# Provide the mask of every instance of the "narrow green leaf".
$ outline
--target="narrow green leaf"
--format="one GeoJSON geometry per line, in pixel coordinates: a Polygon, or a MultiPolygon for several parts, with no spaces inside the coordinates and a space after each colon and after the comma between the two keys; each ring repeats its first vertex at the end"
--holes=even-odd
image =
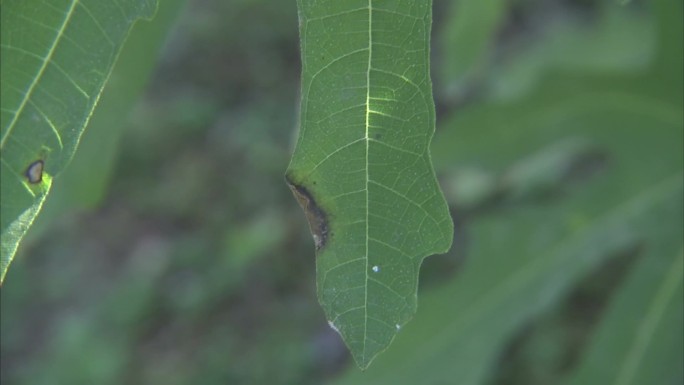
{"type": "MultiPolygon", "coordinates": [[[[682,330],[684,300],[682,282],[684,275],[684,257],[680,246],[670,242],[654,245],[653,250],[633,270],[627,282],[618,293],[599,329],[592,345],[574,375],[570,384],[587,385],[600,384],[628,385],[681,383],[684,378],[682,363],[684,359],[682,348],[684,344],[684,334],[682,330]],[[681,249],[663,250],[662,245],[679,247],[681,249]]],[[[671,233],[678,232],[681,237],[681,226],[668,229],[671,233]]]]}
{"type": "Polygon", "coordinates": [[[288,183],[307,214],[317,250],[317,283],[319,300],[332,327],[339,332],[360,368],[366,368],[378,353],[386,349],[400,329],[416,312],[418,273],[423,257],[447,251],[451,244],[453,226],[445,201],[436,181],[428,149],[434,130],[435,115],[429,71],[429,40],[431,24],[431,2],[358,0],[352,1],[321,1],[299,0],[303,72],[302,82],[301,126],[297,145],[287,173],[288,183]]]}
{"type": "Polygon", "coordinates": [[[1,105],[0,132],[0,159],[2,163],[2,174],[0,206],[1,210],[2,252],[0,256],[0,283],[4,277],[20,241],[40,210],[49,190],[52,176],[57,175],[71,159],[129,30],[132,24],[139,18],[151,18],[156,8],[156,0],[131,0],[107,1],[83,0],[7,0],[2,3],[1,32],[0,101],[1,105]],[[40,160],[45,167],[33,179],[27,175],[28,168],[40,160]]]}

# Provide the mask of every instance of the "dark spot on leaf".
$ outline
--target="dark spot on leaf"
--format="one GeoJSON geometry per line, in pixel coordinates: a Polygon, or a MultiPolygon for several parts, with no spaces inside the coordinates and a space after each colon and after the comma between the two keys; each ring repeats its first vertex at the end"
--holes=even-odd
{"type": "Polygon", "coordinates": [[[42,181],[42,177],[44,166],[44,160],[37,160],[30,164],[27,168],[25,172],[25,176],[26,176],[29,183],[34,184],[40,183],[42,181]]]}
{"type": "Polygon", "coordinates": [[[328,237],[328,218],[326,214],[316,202],[313,196],[305,186],[296,183],[288,176],[285,177],[288,185],[292,191],[299,204],[303,209],[308,220],[311,232],[313,236],[316,249],[318,251],[325,247],[328,237]]]}
{"type": "Polygon", "coordinates": [[[378,140],[382,138],[382,135],[380,133],[376,133],[374,136],[374,138],[378,140]]]}

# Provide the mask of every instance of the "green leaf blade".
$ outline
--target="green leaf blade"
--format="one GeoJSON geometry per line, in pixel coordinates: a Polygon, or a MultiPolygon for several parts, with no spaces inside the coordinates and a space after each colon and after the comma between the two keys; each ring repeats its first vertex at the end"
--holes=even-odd
{"type": "MultiPolygon", "coordinates": [[[[652,245],[648,253],[632,271],[626,283],[617,294],[600,326],[593,343],[581,363],[570,378],[569,384],[603,384],[607,383],[623,385],[649,383],[680,383],[684,376],[681,364],[684,354],[681,348],[683,340],[682,330],[683,298],[682,283],[684,276],[684,256],[680,245],[675,242],[663,240],[658,244],[652,245]]],[[[676,239],[682,228],[681,223],[666,236],[676,239]]],[[[682,191],[680,178],[680,195],[682,191]]]]}
{"type": "Polygon", "coordinates": [[[396,1],[316,2],[299,1],[303,70],[300,136],[287,175],[288,182],[307,214],[317,248],[317,282],[319,299],[331,324],[342,336],[360,367],[366,368],[376,355],[387,348],[398,331],[415,314],[418,273],[422,259],[428,255],[447,251],[451,244],[453,226],[446,204],[435,178],[428,150],[434,130],[434,107],[429,72],[429,37],[431,21],[431,3],[396,1]]]}
{"type": "Polygon", "coordinates": [[[102,2],[89,0],[55,1],[24,1],[10,0],[2,3],[1,59],[0,76],[1,80],[0,157],[2,161],[1,207],[2,249],[0,275],[2,279],[20,241],[42,206],[50,186],[44,183],[32,184],[25,175],[28,167],[39,159],[44,161],[43,179],[59,173],[72,157],[118,54],[132,24],[139,18],[151,18],[156,8],[156,0],[133,0],[102,2]]]}

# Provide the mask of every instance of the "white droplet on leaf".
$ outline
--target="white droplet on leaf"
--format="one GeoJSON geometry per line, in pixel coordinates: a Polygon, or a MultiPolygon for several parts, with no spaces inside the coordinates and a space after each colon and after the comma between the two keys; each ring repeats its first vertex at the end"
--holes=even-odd
{"type": "Polygon", "coordinates": [[[397,331],[399,331],[401,329],[401,325],[397,324],[395,326],[397,331]]]}
{"type": "Polygon", "coordinates": [[[379,265],[378,267],[377,265],[372,267],[372,271],[376,273],[380,271],[379,265]]]}
{"type": "Polygon", "coordinates": [[[340,334],[339,330],[334,324],[332,321],[328,321],[328,325],[336,332],[339,334],[340,334]]]}

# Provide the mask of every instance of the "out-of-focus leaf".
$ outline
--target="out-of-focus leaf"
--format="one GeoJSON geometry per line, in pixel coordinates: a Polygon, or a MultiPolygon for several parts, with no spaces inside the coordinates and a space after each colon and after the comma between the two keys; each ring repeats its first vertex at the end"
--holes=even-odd
{"type": "Polygon", "coordinates": [[[484,204],[496,196],[499,184],[496,176],[484,169],[477,167],[463,167],[455,170],[451,170],[442,177],[443,181],[445,196],[449,204],[458,209],[473,209],[484,204]]]}
{"type": "Polygon", "coordinates": [[[2,210],[0,225],[2,233],[0,263],[0,281],[4,279],[9,264],[21,239],[39,211],[48,193],[53,176],[60,172],[71,158],[130,28],[137,19],[151,17],[155,10],[156,0],[131,0],[107,2],[93,1],[73,1],[9,0],[2,2],[1,30],[0,103],[0,153],[2,175],[0,205],[2,210]],[[28,171],[36,171],[34,176],[27,176],[28,171]],[[31,168],[40,165],[40,169],[31,168]]]}
{"type": "MultiPolygon", "coordinates": [[[[680,207],[673,210],[678,217],[678,223],[672,226],[664,225],[657,216],[649,225],[654,228],[654,240],[640,262],[635,266],[615,296],[582,361],[570,377],[568,383],[573,385],[612,384],[618,385],[643,384],[680,384],[684,379],[684,331],[681,326],[684,322],[684,292],[681,284],[684,279],[684,259],[681,235],[684,231],[682,214],[684,210],[680,207]]],[[[684,129],[684,114],[682,104],[684,100],[683,68],[684,21],[681,17],[682,5],[661,0],[655,3],[659,18],[659,33],[661,48],[650,79],[641,83],[648,88],[654,87],[676,106],[678,111],[674,118],[680,132],[684,129]]],[[[683,147],[680,137],[677,151],[681,167],[683,147]]],[[[663,154],[657,153],[652,157],[659,157],[663,154]]],[[[662,135],[656,131],[650,135],[662,135]]]]}
{"type": "Polygon", "coordinates": [[[636,11],[630,6],[624,7],[612,3],[604,5],[597,18],[591,22],[570,18],[550,21],[547,25],[541,26],[542,32],[534,34],[535,38],[516,52],[515,56],[504,59],[494,65],[488,83],[493,96],[498,99],[512,99],[523,95],[535,87],[544,75],[554,70],[579,71],[608,74],[633,72],[646,69],[652,63],[656,49],[656,32],[655,23],[650,14],[636,11]]]}
{"type": "Polygon", "coordinates": [[[339,332],[360,368],[366,368],[378,354],[387,348],[399,330],[415,314],[417,303],[418,272],[424,256],[449,250],[453,234],[453,224],[432,168],[428,147],[434,131],[435,114],[429,70],[429,44],[432,5],[430,1],[323,1],[299,0],[303,70],[302,82],[301,125],[298,142],[287,173],[288,183],[307,214],[317,250],[317,280],[319,300],[332,327],[339,332]]]}
{"type": "Polygon", "coordinates": [[[507,2],[503,0],[460,0],[451,2],[444,30],[441,35],[441,42],[444,55],[441,74],[447,96],[455,96],[475,78],[484,74],[489,65],[491,51],[495,36],[507,9],[507,2]]]}
{"type": "Polygon", "coordinates": [[[596,335],[593,344],[569,384],[576,385],[610,384],[621,385],[652,384],[680,384],[684,379],[684,350],[684,334],[681,327],[684,322],[684,291],[682,284],[684,273],[684,257],[680,244],[669,239],[681,237],[682,226],[665,227],[653,222],[661,230],[662,244],[655,243],[639,263],[615,298],[596,335]]]}
{"type": "Polygon", "coordinates": [[[557,192],[568,179],[572,179],[572,174],[580,172],[590,173],[582,168],[593,167],[597,168],[601,158],[600,151],[592,145],[592,143],[582,138],[569,138],[549,145],[511,165],[502,177],[500,187],[509,199],[519,200],[523,198],[530,199],[557,192]]]}

